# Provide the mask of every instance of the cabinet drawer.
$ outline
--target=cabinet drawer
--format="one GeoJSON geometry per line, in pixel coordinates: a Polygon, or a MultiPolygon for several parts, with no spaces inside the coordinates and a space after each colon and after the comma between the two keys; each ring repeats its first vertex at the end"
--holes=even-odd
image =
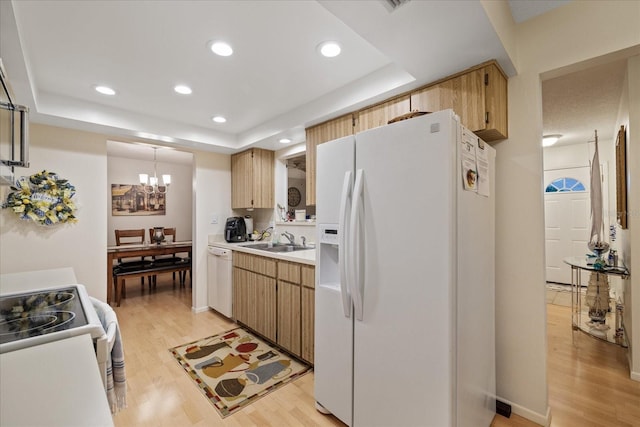
{"type": "Polygon", "coordinates": [[[303,286],[310,288],[315,288],[315,267],[308,265],[301,265],[301,282],[303,286]]]}
{"type": "Polygon", "coordinates": [[[275,278],[276,276],[276,260],[272,258],[257,256],[236,251],[233,257],[233,265],[236,267],[251,271],[260,274],[275,278]]]}
{"type": "Polygon", "coordinates": [[[286,281],[291,283],[300,284],[300,276],[301,278],[300,269],[300,264],[291,262],[283,261],[278,261],[278,279],[286,281]]]}

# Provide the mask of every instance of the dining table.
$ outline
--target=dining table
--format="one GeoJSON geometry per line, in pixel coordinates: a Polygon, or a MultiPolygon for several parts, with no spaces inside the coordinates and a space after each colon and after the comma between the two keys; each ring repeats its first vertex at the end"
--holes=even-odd
{"type": "Polygon", "coordinates": [[[135,244],[131,244],[116,246],[107,246],[107,303],[111,303],[113,299],[114,286],[113,283],[113,271],[114,261],[118,259],[134,257],[151,257],[163,255],[168,255],[180,253],[188,253],[191,259],[192,247],[192,241],[177,241],[171,242],[135,244]]]}

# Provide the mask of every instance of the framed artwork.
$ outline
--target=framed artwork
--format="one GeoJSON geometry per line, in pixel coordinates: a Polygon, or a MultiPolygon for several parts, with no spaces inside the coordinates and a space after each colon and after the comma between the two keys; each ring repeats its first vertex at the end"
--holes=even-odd
{"type": "Polygon", "coordinates": [[[162,193],[150,193],[145,191],[145,186],[137,184],[111,184],[112,210],[112,216],[135,216],[166,215],[166,192],[162,193]]]}
{"type": "Polygon", "coordinates": [[[622,229],[627,229],[627,182],[626,153],[626,131],[624,126],[621,126],[617,136],[615,147],[616,149],[616,201],[617,219],[618,223],[622,229]]]}

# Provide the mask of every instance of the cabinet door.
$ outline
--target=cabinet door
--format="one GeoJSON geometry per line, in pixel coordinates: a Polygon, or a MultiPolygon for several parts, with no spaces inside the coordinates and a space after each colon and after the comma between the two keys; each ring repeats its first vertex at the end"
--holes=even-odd
{"type": "Polygon", "coordinates": [[[269,150],[257,149],[253,149],[252,169],[253,183],[252,202],[251,207],[258,208],[268,208],[273,209],[275,204],[274,199],[274,152],[269,150]]]}
{"type": "Polygon", "coordinates": [[[440,85],[435,85],[420,90],[411,94],[411,111],[432,112],[440,111],[442,108],[440,98],[440,85]]]}
{"type": "Polygon", "coordinates": [[[276,279],[249,272],[250,293],[249,304],[249,312],[255,311],[255,316],[249,315],[250,319],[254,320],[253,325],[248,325],[267,338],[275,342],[277,326],[276,318],[277,310],[276,287],[276,279]]]}
{"type": "Polygon", "coordinates": [[[277,298],[278,313],[277,338],[277,343],[294,354],[300,356],[301,354],[301,312],[300,287],[301,286],[283,281],[278,281],[277,298]]]}
{"type": "Polygon", "coordinates": [[[486,125],[484,130],[475,132],[479,137],[486,141],[492,141],[504,139],[508,137],[508,118],[507,89],[507,79],[500,69],[494,63],[483,68],[485,88],[485,99],[486,125]]]}
{"type": "Polygon", "coordinates": [[[306,129],[306,205],[316,205],[316,148],[319,144],[349,135],[354,134],[354,121],[353,116],[351,113],[306,129]]]}
{"type": "Polygon", "coordinates": [[[396,117],[410,112],[410,99],[409,95],[406,95],[363,110],[359,111],[356,126],[356,133],[369,129],[389,124],[388,121],[396,117]]]}
{"type": "Polygon", "coordinates": [[[233,316],[238,321],[275,342],[276,338],[276,310],[277,306],[276,297],[276,283],[275,279],[238,268],[234,268],[233,281],[233,316]]]}
{"type": "Polygon", "coordinates": [[[231,175],[232,209],[244,208],[248,208],[252,207],[253,191],[253,167],[252,150],[248,150],[243,152],[235,154],[231,156],[231,175]]]}
{"type": "Polygon", "coordinates": [[[445,109],[452,108],[460,117],[462,124],[474,132],[484,130],[486,125],[485,119],[484,73],[483,69],[478,69],[447,80],[439,84],[440,110],[445,109]]]}
{"type": "Polygon", "coordinates": [[[248,271],[237,268],[233,268],[233,318],[237,321],[248,325],[249,321],[249,294],[248,271]]]}
{"type": "Polygon", "coordinates": [[[314,358],[314,324],[315,302],[315,290],[311,288],[303,287],[301,289],[301,297],[302,301],[301,306],[302,311],[301,316],[302,316],[301,347],[301,357],[305,360],[313,364],[314,358]]]}

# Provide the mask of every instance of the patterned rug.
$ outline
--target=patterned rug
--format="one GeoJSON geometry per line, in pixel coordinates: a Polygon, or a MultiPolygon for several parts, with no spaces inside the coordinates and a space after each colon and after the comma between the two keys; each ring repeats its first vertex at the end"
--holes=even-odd
{"type": "Polygon", "coordinates": [[[241,327],[226,332],[169,349],[172,354],[199,388],[212,403],[223,418],[232,414],[267,394],[305,374],[310,370],[309,366],[298,361],[287,354],[263,341],[241,327]]]}

